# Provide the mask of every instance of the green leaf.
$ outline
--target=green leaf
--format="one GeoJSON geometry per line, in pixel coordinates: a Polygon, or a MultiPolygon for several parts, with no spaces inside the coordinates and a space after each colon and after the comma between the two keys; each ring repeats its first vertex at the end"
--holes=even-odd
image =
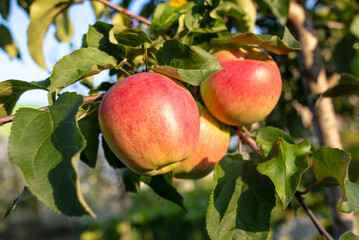
{"type": "Polygon", "coordinates": [[[26,91],[34,89],[41,89],[46,90],[46,88],[40,85],[43,83],[38,84],[35,82],[32,83],[18,80],[5,80],[7,81],[0,82],[0,117],[3,117],[11,114],[14,107],[17,101],[21,95],[22,94],[26,91]]]}
{"type": "Polygon", "coordinates": [[[279,137],[283,139],[287,142],[291,144],[295,144],[292,138],[284,131],[278,128],[269,126],[267,127],[261,128],[254,132],[253,132],[252,136],[255,137],[256,142],[260,147],[260,155],[263,159],[267,157],[267,156],[270,152],[272,148],[273,142],[277,140],[279,137]]]}
{"type": "Polygon", "coordinates": [[[346,178],[348,174],[349,163],[351,158],[350,154],[345,151],[340,149],[324,146],[312,153],[313,166],[312,167],[316,179],[326,186],[340,185],[342,189],[343,196],[345,196],[345,187],[344,183],[346,178]]]}
{"type": "Polygon", "coordinates": [[[215,38],[210,41],[210,44],[214,47],[221,48],[225,45],[241,45],[259,47],[276,54],[287,54],[293,51],[299,50],[301,49],[301,45],[298,41],[294,39],[289,30],[285,27],[283,38],[281,40],[278,36],[266,35],[256,35],[253,33],[248,32],[246,33],[239,33],[228,35],[223,36],[219,38],[215,38]]]}
{"type": "Polygon", "coordinates": [[[356,77],[359,77],[359,67],[358,69],[359,63],[359,46],[356,50],[356,53],[354,58],[351,63],[351,69],[353,73],[356,77]]]}
{"type": "Polygon", "coordinates": [[[55,18],[54,22],[56,26],[57,30],[55,34],[55,37],[61,42],[70,42],[73,34],[73,27],[69,18],[68,13],[68,9],[65,9],[65,10],[59,13],[55,18]]]}
{"type": "Polygon", "coordinates": [[[184,205],[182,196],[179,194],[174,184],[173,183],[173,174],[174,173],[170,172],[162,175],[158,175],[150,177],[146,176],[140,176],[140,180],[148,185],[160,196],[178,205],[184,210],[186,211],[186,209],[184,205]]]}
{"type": "Polygon", "coordinates": [[[102,16],[105,15],[109,15],[109,12],[108,7],[103,4],[103,3],[95,1],[91,1],[91,4],[96,17],[96,19],[98,19],[102,16]]]}
{"type": "Polygon", "coordinates": [[[125,27],[119,25],[115,25],[112,29],[110,34],[112,34],[114,38],[113,43],[119,44],[133,48],[147,48],[151,47],[152,43],[152,41],[149,37],[145,32],[138,28],[123,28],[125,27]]]}
{"type": "Polygon", "coordinates": [[[77,173],[77,164],[80,153],[85,147],[85,141],[79,130],[75,119],[79,108],[83,101],[83,97],[74,93],[63,93],[49,109],[44,111],[28,108],[22,108],[18,110],[13,121],[9,141],[9,156],[10,162],[18,166],[21,170],[26,184],[34,195],[47,206],[55,212],[71,216],[80,216],[85,214],[89,214],[95,216],[83,198],[80,188],[80,182],[77,173]]]}
{"type": "Polygon", "coordinates": [[[98,110],[99,102],[84,105],[84,107],[88,112],[85,117],[81,118],[78,122],[79,127],[82,134],[86,140],[86,148],[81,152],[80,159],[91,167],[93,168],[96,166],[97,156],[99,144],[99,135],[101,131],[99,127],[98,118],[98,110]]]}
{"type": "Polygon", "coordinates": [[[283,208],[286,208],[289,203],[297,190],[301,180],[302,174],[307,170],[309,166],[308,161],[308,156],[311,146],[309,140],[307,139],[297,145],[291,144],[286,141],[282,138],[278,138],[276,142],[273,143],[272,149],[267,158],[268,160],[264,162],[258,164],[257,168],[259,172],[267,176],[271,179],[275,186],[276,191],[283,205],[283,208]]]}
{"type": "Polygon", "coordinates": [[[286,25],[287,20],[289,11],[290,0],[260,0],[263,2],[267,5],[272,12],[278,19],[283,26],[286,25]]]}
{"type": "Polygon", "coordinates": [[[8,54],[10,58],[19,57],[20,57],[18,49],[16,44],[13,40],[11,34],[7,28],[3,25],[0,25],[0,48],[1,48],[8,54]]]}
{"type": "Polygon", "coordinates": [[[358,183],[354,183],[347,180],[345,180],[344,183],[346,195],[345,194],[344,196],[342,192],[343,198],[342,196],[343,199],[339,206],[338,205],[338,210],[345,213],[358,212],[359,212],[359,194],[358,196],[359,190],[359,185],[358,183]]]}
{"type": "Polygon", "coordinates": [[[341,235],[339,240],[359,240],[359,236],[358,236],[351,232],[347,232],[341,235]]]}
{"type": "Polygon", "coordinates": [[[104,152],[105,157],[110,166],[116,169],[117,168],[124,168],[126,167],[117,157],[111,150],[103,137],[102,138],[102,144],[104,152]]]}
{"type": "Polygon", "coordinates": [[[36,0],[17,0],[18,5],[21,7],[28,13],[30,12],[30,8],[31,4],[36,0]]]}
{"type": "Polygon", "coordinates": [[[254,164],[250,161],[243,161],[241,156],[237,154],[235,155],[227,155],[216,165],[214,173],[214,178],[216,182],[216,186],[212,191],[207,208],[206,217],[207,230],[210,238],[214,240],[221,239],[252,239],[254,240],[267,239],[270,228],[270,220],[271,212],[275,204],[275,193],[273,185],[267,177],[258,173],[254,164]]]}
{"type": "Polygon", "coordinates": [[[154,69],[153,70],[176,79],[181,80],[196,86],[199,86],[201,82],[211,75],[218,71],[223,70],[221,66],[218,62],[215,57],[198,47],[193,46],[191,47],[187,45],[183,44],[177,40],[167,40],[163,45],[158,51],[156,55],[158,62],[161,66],[154,69]]]}
{"type": "Polygon", "coordinates": [[[32,196],[32,194],[28,187],[25,186],[22,192],[13,202],[11,206],[6,212],[3,218],[4,219],[12,213],[17,206],[28,199],[32,196]]]}
{"type": "Polygon", "coordinates": [[[117,62],[115,58],[100,50],[96,48],[92,48],[82,48],[73,52],[59,60],[55,66],[50,77],[51,84],[48,88],[50,92],[54,92],[74,83],[79,80],[98,73],[105,69],[115,68],[117,66],[117,62]]]}
{"type": "MultiPolygon", "coordinates": [[[[10,9],[10,0],[1,0],[0,3],[0,13],[4,19],[7,19],[10,9]]],[[[1,34],[0,36],[2,36],[1,34]]]]}
{"type": "Polygon", "coordinates": [[[126,168],[123,173],[123,181],[125,186],[126,192],[131,192],[138,193],[140,189],[140,176],[137,174],[131,171],[130,169],[126,168]]]}
{"type": "Polygon", "coordinates": [[[110,41],[110,34],[114,25],[103,22],[97,21],[94,25],[90,25],[86,37],[86,47],[91,47],[100,49],[102,51],[107,53],[107,54],[112,56],[118,60],[122,60],[126,57],[127,51],[125,47],[121,45],[115,44],[110,41]]]}
{"type": "Polygon", "coordinates": [[[43,51],[42,47],[43,39],[50,25],[54,20],[57,15],[62,11],[69,7],[75,0],[36,0],[31,4],[30,9],[30,23],[27,32],[28,44],[28,48],[31,56],[38,65],[46,70],[46,65],[44,60],[43,51]]]}
{"type": "Polygon", "coordinates": [[[358,94],[359,96],[359,78],[358,78],[353,75],[349,74],[341,74],[341,77],[339,81],[335,86],[330,88],[321,95],[324,97],[339,97],[346,96],[354,94],[358,94]]]}
{"type": "Polygon", "coordinates": [[[162,32],[168,31],[169,28],[178,21],[180,15],[182,14],[189,9],[191,9],[194,5],[194,3],[189,3],[181,7],[173,7],[169,5],[166,3],[160,3],[156,8],[154,13],[153,14],[152,19],[152,23],[150,27],[151,31],[157,32],[161,33],[162,32]]]}

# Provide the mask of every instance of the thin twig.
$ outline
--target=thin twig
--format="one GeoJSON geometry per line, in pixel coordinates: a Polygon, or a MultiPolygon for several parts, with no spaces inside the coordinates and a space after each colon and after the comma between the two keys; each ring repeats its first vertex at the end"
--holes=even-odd
{"type": "Polygon", "coordinates": [[[239,129],[236,129],[235,131],[241,140],[242,139],[253,151],[254,152],[257,154],[261,153],[260,152],[260,148],[251,142],[239,129]]]}
{"type": "Polygon", "coordinates": [[[325,239],[329,240],[333,240],[333,239],[329,234],[324,228],[319,221],[314,215],[307,205],[305,203],[303,199],[301,194],[297,191],[295,194],[295,196],[307,214],[311,219],[318,231],[325,239]]]}
{"type": "Polygon", "coordinates": [[[146,18],[145,18],[141,16],[136,15],[128,11],[127,9],[117,5],[113,4],[110,2],[106,0],[94,0],[100,2],[109,7],[119,12],[123,13],[128,16],[148,25],[151,25],[151,21],[146,18]]]}
{"type": "MultiPolygon", "coordinates": [[[[96,101],[100,101],[103,98],[104,94],[95,94],[97,95],[88,96],[84,96],[84,99],[83,104],[92,102],[96,101]]],[[[14,115],[8,115],[10,116],[1,117],[0,120],[0,126],[2,125],[13,121],[14,115]]],[[[48,109],[47,105],[46,107],[37,108],[37,110],[42,111],[43,111],[48,109]]]]}
{"type": "Polygon", "coordinates": [[[324,179],[320,179],[322,180],[317,181],[308,187],[306,190],[302,191],[296,191],[301,195],[303,195],[307,193],[312,190],[312,189],[318,185],[319,185],[319,183],[324,179]]]}

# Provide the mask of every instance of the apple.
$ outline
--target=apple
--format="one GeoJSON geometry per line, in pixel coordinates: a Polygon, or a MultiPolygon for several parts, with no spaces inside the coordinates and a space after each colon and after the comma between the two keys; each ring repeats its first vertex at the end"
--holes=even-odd
{"type": "Polygon", "coordinates": [[[162,75],[155,73],[146,72],[133,75],[126,78],[117,83],[108,90],[100,104],[99,111],[99,124],[104,138],[112,151],[126,166],[137,174],[151,176],[168,172],[179,165],[182,161],[191,155],[195,148],[198,142],[200,129],[200,115],[196,102],[188,90],[178,83],[162,75]]]}
{"type": "Polygon", "coordinates": [[[220,122],[211,115],[206,108],[203,107],[200,111],[201,112],[200,123],[200,132],[199,141],[195,150],[190,157],[185,160],[177,167],[173,171],[175,177],[178,178],[193,179],[197,179],[205,176],[211,172],[214,168],[215,164],[219,162],[227,152],[229,144],[230,136],[230,132],[228,126],[220,122]]]}
{"type": "Polygon", "coordinates": [[[200,91],[203,101],[210,112],[219,120],[229,125],[236,126],[241,126],[254,123],[263,119],[271,112],[277,103],[281,94],[282,88],[282,84],[281,75],[278,67],[270,55],[263,51],[257,48],[247,47],[234,47],[236,48],[223,49],[218,51],[213,54],[225,70],[215,73],[201,83],[200,87],[200,91]]]}

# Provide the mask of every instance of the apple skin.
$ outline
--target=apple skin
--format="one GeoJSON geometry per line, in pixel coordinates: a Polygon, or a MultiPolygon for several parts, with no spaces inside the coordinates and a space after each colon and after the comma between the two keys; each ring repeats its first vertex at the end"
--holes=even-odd
{"type": "Polygon", "coordinates": [[[200,132],[199,141],[195,150],[190,157],[185,160],[177,167],[173,171],[174,177],[179,178],[192,179],[196,179],[201,178],[213,171],[215,164],[219,162],[227,152],[229,144],[230,138],[230,132],[228,126],[220,122],[211,115],[206,108],[203,107],[200,111],[201,112],[200,123],[200,132]]]}
{"type": "Polygon", "coordinates": [[[278,67],[269,54],[257,48],[241,47],[235,47],[218,51],[213,54],[225,70],[215,73],[201,83],[200,88],[201,95],[204,102],[209,111],[219,120],[229,125],[236,126],[241,126],[257,122],[265,118],[273,109],[277,103],[281,94],[282,88],[282,84],[281,75],[278,67]]]}
{"type": "Polygon", "coordinates": [[[99,110],[99,123],[103,136],[113,153],[129,168],[137,174],[151,176],[168,172],[177,166],[193,152],[198,142],[200,129],[199,112],[196,102],[188,90],[181,85],[162,75],[155,73],[146,72],[133,75],[122,80],[109,89],[101,102],[99,110]]]}

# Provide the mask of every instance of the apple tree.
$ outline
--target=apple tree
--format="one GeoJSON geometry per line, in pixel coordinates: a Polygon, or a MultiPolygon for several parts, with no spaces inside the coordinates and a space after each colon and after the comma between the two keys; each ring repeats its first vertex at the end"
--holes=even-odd
{"type": "MultiPolygon", "coordinates": [[[[359,93],[358,3],[353,0],[344,1],[234,0],[172,0],[165,2],[153,0],[146,3],[138,16],[126,9],[132,1],[128,0],[117,5],[107,0],[92,0],[92,5],[98,19],[83,35],[82,47],[61,58],[53,67],[48,78],[30,82],[12,79],[0,82],[0,125],[12,122],[8,153],[10,162],[20,168],[26,185],[7,213],[7,217],[20,202],[33,195],[54,212],[69,216],[97,215],[82,195],[77,167],[78,161],[83,161],[90,168],[96,168],[98,148],[103,147],[107,162],[114,168],[120,168],[127,191],[140,192],[140,182],[148,185],[160,196],[186,209],[181,195],[173,181],[174,177],[192,179],[201,178],[213,171],[214,188],[208,198],[206,213],[206,226],[210,239],[268,239],[270,230],[272,209],[279,205],[284,210],[292,204],[302,207],[317,229],[319,234],[326,239],[357,239],[354,213],[359,211],[358,193],[359,187],[354,175],[350,177],[351,155],[343,147],[336,122],[337,116],[345,112],[334,103],[353,107],[350,97],[359,93]],[[333,216],[332,229],[325,228],[312,212],[306,201],[306,194],[318,187],[326,189],[333,216]],[[38,109],[21,108],[11,115],[21,93],[39,88],[48,92],[48,105],[38,109]],[[117,82],[105,81],[95,87],[91,77],[107,69],[111,76],[116,76],[117,82]],[[86,96],[68,91],[67,87],[79,83],[89,89],[86,96]],[[239,139],[238,151],[227,152],[230,137],[239,139]],[[341,49],[346,49],[351,55],[343,63],[341,49]]],[[[27,32],[29,53],[36,63],[46,69],[42,45],[43,39],[51,23],[57,27],[56,38],[60,41],[69,41],[73,32],[67,10],[83,1],[61,0],[18,0],[17,4],[29,14],[30,22],[27,32]]],[[[1,25],[0,46],[12,57],[20,57],[17,48],[6,25],[1,25]]],[[[11,1],[5,0],[0,5],[1,16],[6,21],[11,1]]]]}

